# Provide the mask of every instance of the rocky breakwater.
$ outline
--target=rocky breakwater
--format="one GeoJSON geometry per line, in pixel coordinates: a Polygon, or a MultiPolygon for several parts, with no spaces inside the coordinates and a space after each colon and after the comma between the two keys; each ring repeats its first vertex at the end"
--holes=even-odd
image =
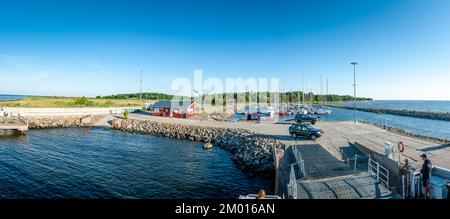
{"type": "Polygon", "coordinates": [[[92,116],[87,116],[69,117],[61,116],[59,117],[39,117],[27,118],[28,122],[28,125],[30,129],[34,129],[55,128],[78,127],[89,127],[93,125],[100,117],[92,116]]]}
{"type": "MultiPolygon", "coordinates": [[[[437,120],[450,121],[450,112],[442,112],[420,111],[412,110],[390,109],[384,109],[372,108],[356,107],[356,110],[360,111],[367,112],[382,114],[388,114],[402,116],[428,119],[437,120]]],[[[354,110],[355,108],[351,106],[333,105],[327,105],[327,106],[344,109],[354,110]]]]}
{"type": "Polygon", "coordinates": [[[392,132],[402,135],[406,136],[413,137],[425,140],[429,140],[446,144],[450,143],[450,140],[448,139],[435,137],[423,135],[408,131],[400,128],[389,126],[385,126],[384,124],[374,123],[362,120],[358,120],[359,122],[376,126],[383,129],[386,129],[392,132]]]}
{"type": "Polygon", "coordinates": [[[151,121],[128,120],[116,119],[112,121],[112,128],[118,130],[130,132],[135,132],[143,134],[150,134],[155,136],[159,136],[182,139],[187,139],[192,141],[209,142],[226,150],[232,153],[232,159],[240,169],[250,175],[256,175],[269,177],[275,173],[274,165],[273,148],[280,148],[284,146],[274,139],[262,137],[255,133],[244,129],[235,129],[215,127],[185,125],[169,123],[163,123],[151,121]]]}

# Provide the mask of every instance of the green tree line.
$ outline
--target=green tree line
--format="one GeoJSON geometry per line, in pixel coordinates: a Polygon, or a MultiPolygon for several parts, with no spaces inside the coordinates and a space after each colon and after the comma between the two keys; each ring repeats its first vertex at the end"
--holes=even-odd
{"type": "MultiPolygon", "coordinates": [[[[229,93],[205,95],[204,100],[214,105],[219,104],[217,100],[222,99],[223,104],[225,105],[227,99],[233,99],[236,101],[250,103],[269,103],[275,101],[286,103],[294,103],[303,101],[303,96],[301,91],[295,91],[291,92],[284,92],[280,93],[270,92],[255,92],[233,93],[229,93]]],[[[318,95],[311,92],[304,94],[304,102],[311,103],[343,101],[353,101],[353,96],[347,95],[318,95]]],[[[161,93],[142,93],[142,98],[142,99],[149,100],[180,100],[199,99],[183,96],[177,96],[161,93]]],[[[106,96],[97,96],[97,98],[114,99],[138,99],[141,97],[141,93],[131,93],[129,94],[121,94],[106,96]]],[[[357,101],[369,101],[373,98],[357,97],[357,101]]]]}
{"type": "MultiPolygon", "coordinates": [[[[138,93],[120,94],[105,96],[97,96],[97,98],[114,99],[138,99],[142,97],[142,99],[149,100],[170,100],[182,98],[183,97],[176,97],[173,95],[166,94],[162,93],[151,93],[147,92],[142,94],[138,93]]],[[[188,99],[190,98],[188,97],[184,97],[188,99]]]]}
{"type": "MultiPolygon", "coordinates": [[[[284,92],[280,93],[262,92],[246,92],[244,93],[228,93],[211,95],[207,95],[205,99],[210,101],[211,105],[217,105],[220,98],[224,106],[226,105],[226,101],[231,99],[236,102],[255,103],[270,103],[274,102],[289,103],[298,103],[303,101],[303,96],[302,92],[284,92]]],[[[353,96],[347,95],[318,95],[311,93],[304,93],[304,102],[307,103],[333,102],[344,101],[353,101],[353,96]]],[[[374,100],[371,98],[361,97],[357,97],[356,100],[359,101],[369,101],[374,100]]]]}

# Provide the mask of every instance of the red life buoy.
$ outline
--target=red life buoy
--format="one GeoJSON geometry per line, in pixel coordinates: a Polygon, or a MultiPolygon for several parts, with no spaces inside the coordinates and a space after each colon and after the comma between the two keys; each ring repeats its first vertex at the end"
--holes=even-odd
{"type": "Polygon", "coordinates": [[[398,144],[398,148],[400,152],[403,152],[405,149],[404,145],[402,141],[401,140],[398,144]]]}

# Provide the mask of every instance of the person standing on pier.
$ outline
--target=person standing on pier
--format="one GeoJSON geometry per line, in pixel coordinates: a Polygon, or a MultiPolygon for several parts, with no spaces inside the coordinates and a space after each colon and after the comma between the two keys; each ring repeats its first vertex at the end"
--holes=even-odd
{"type": "Polygon", "coordinates": [[[423,154],[419,156],[422,158],[423,162],[422,167],[420,171],[422,177],[423,189],[424,193],[425,191],[425,199],[429,198],[430,200],[432,197],[431,191],[429,183],[431,175],[432,165],[429,159],[427,159],[427,155],[425,154],[423,154]]]}

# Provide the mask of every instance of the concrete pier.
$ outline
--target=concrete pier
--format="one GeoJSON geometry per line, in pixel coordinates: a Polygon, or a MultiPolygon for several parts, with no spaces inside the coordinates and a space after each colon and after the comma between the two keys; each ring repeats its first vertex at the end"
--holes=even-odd
{"type": "MultiPolygon", "coordinates": [[[[324,128],[326,135],[318,142],[323,146],[327,148],[335,148],[339,150],[349,144],[354,144],[362,146],[368,150],[382,154],[384,154],[384,145],[387,140],[397,146],[398,142],[402,141],[405,146],[405,150],[400,155],[400,160],[409,159],[415,168],[419,168],[422,161],[420,159],[419,155],[425,153],[434,165],[446,168],[450,168],[450,144],[407,136],[391,132],[369,124],[345,122],[322,123],[317,126],[324,128]]],[[[398,152],[393,159],[398,162],[398,152]]]]}
{"type": "Polygon", "coordinates": [[[28,124],[27,120],[23,117],[19,116],[15,117],[9,117],[11,118],[0,117],[0,130],[2,133],[11,134],[17,134],[17,133],[21,134],[25,134],[28,129],[28,124]]]}

